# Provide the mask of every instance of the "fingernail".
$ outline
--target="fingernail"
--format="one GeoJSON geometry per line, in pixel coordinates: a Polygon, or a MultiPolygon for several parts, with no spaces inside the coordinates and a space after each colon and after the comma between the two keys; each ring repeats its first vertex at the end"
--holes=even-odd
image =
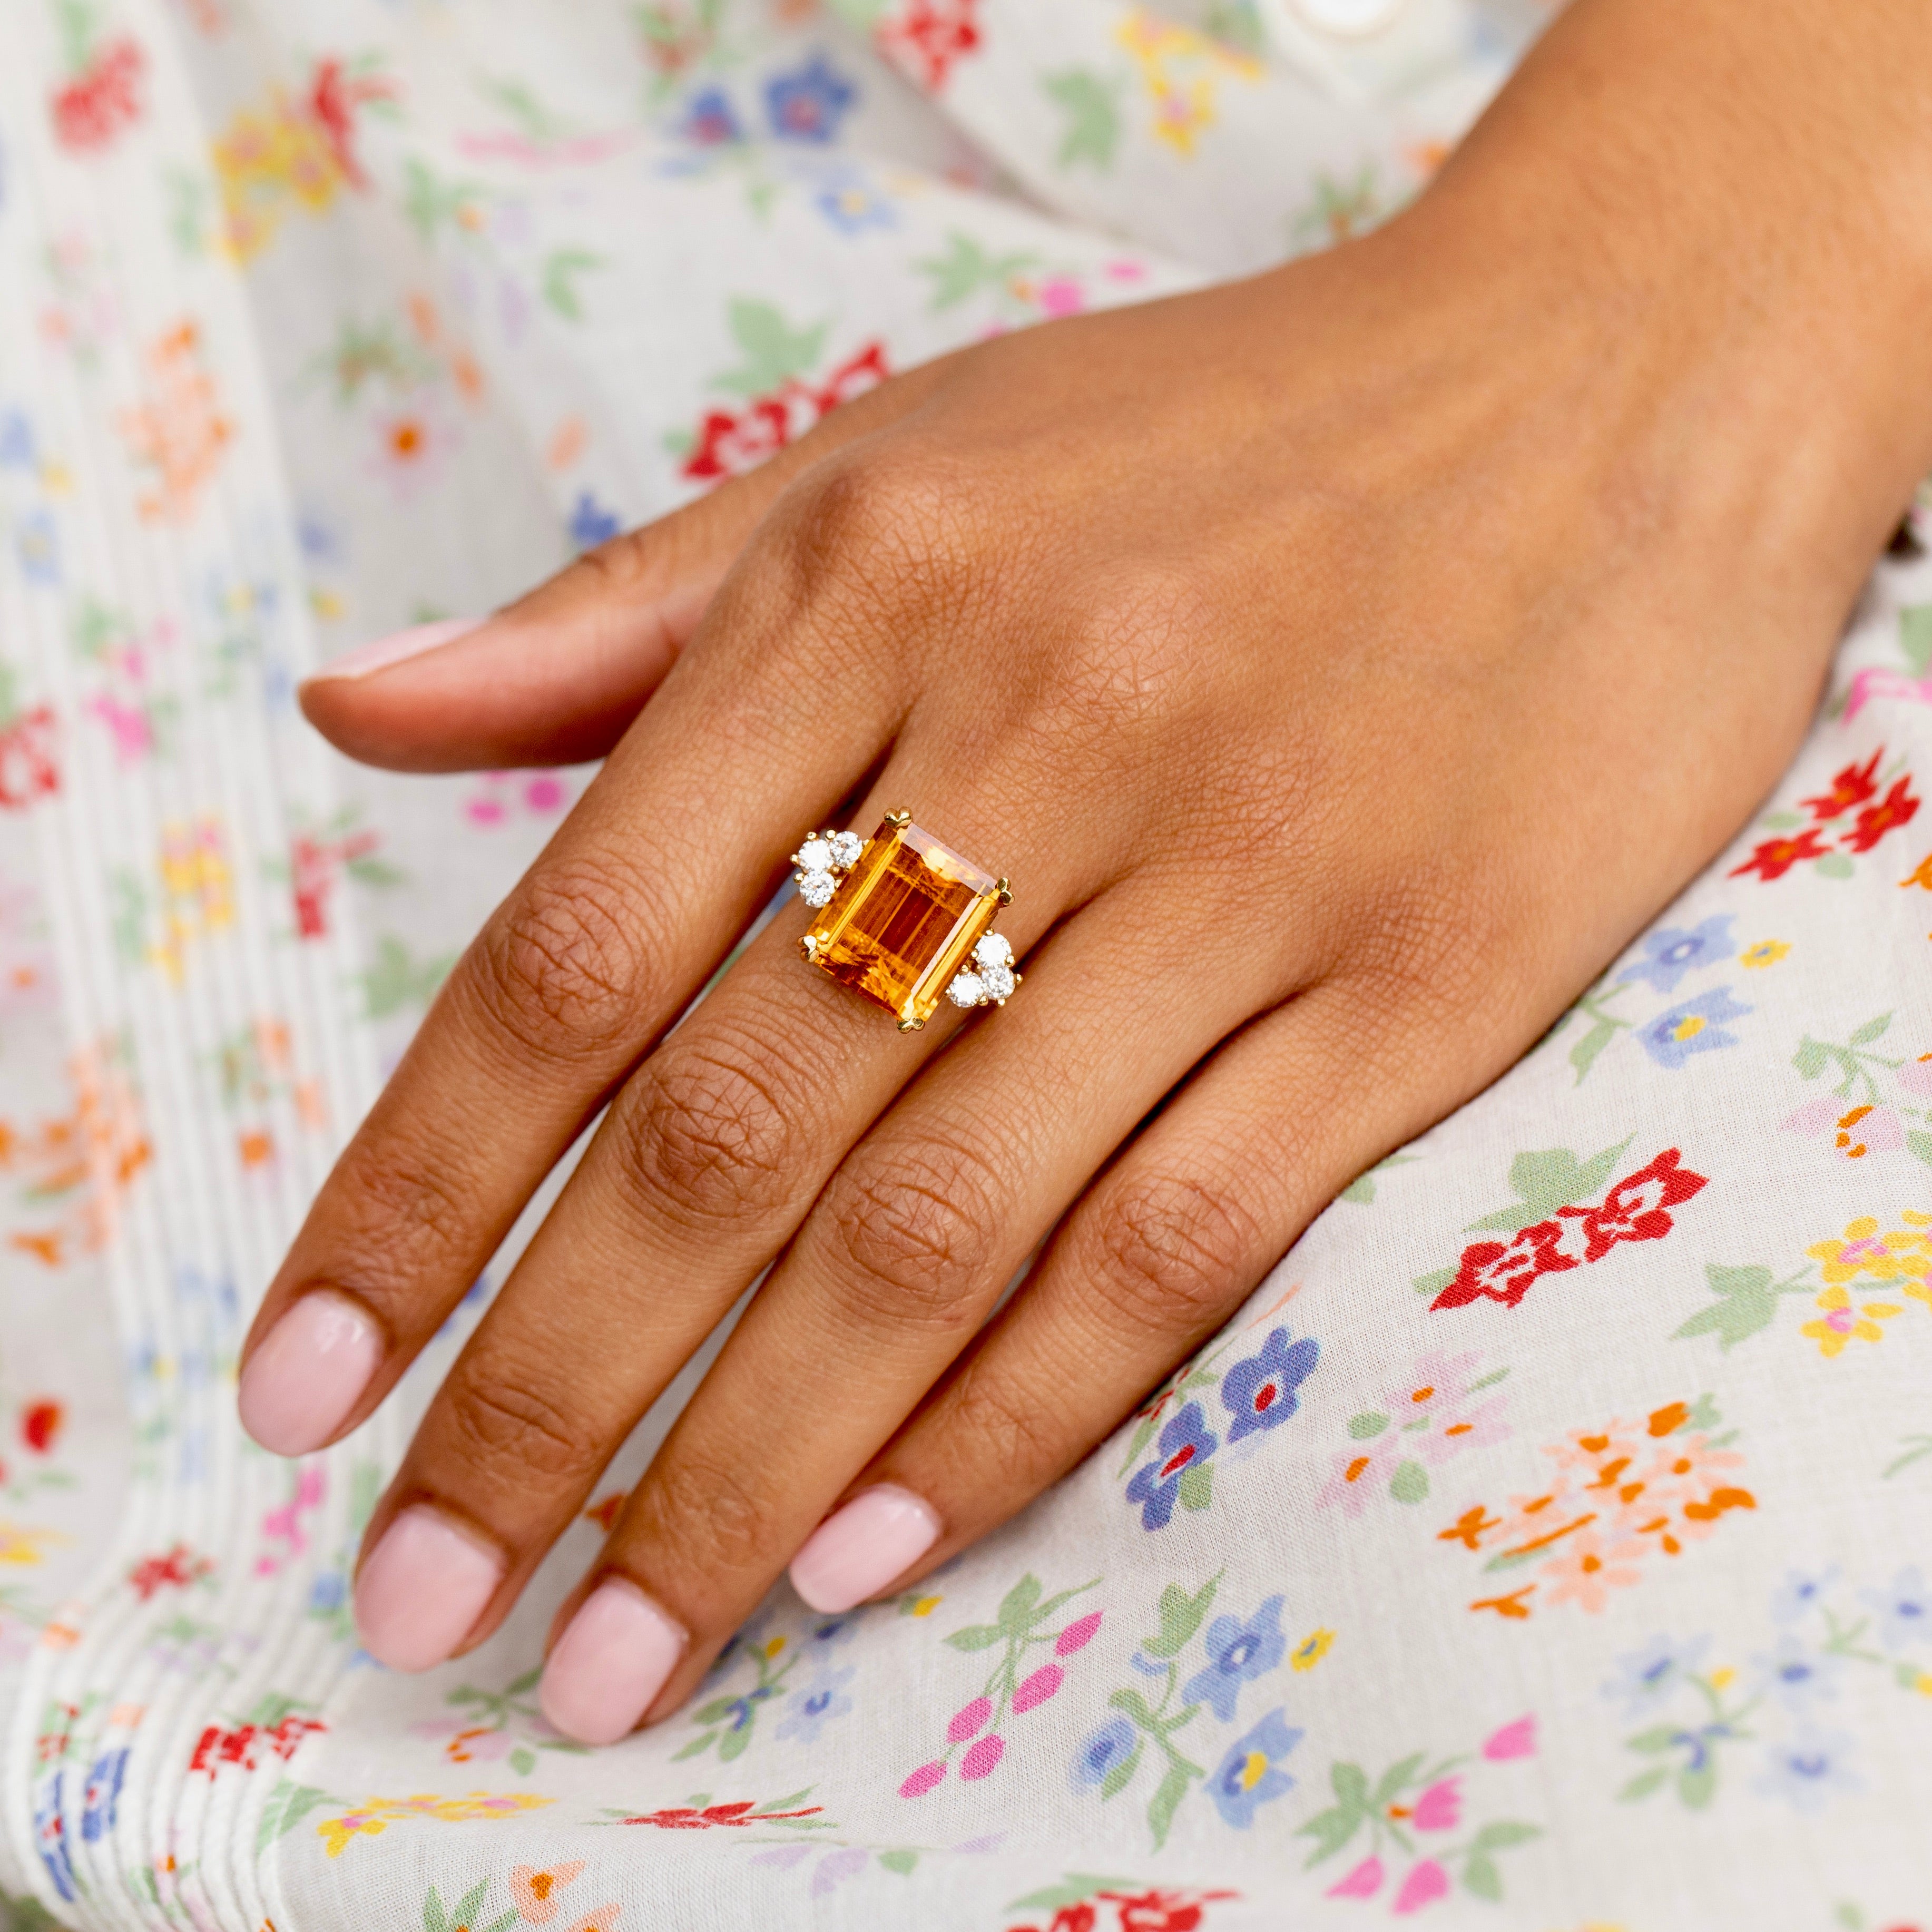
{"type": "Polygon", "coordinates": [[[630,1733],[661,1692],[688,1645],[687,1634],[636,1586],[626,1579],[610,1576],[598,1585],[580,1607],[553,1649],[544,1670],[538,1693],[542,1714],[556,1730],[578,1742],[595,1745],[612,1744],[630,1733]]]}
{"type": "Polygon", "coordinates": [[[795,1592],[812,1609],[822,1613],[842,1612],[877,1594],[922,1556],[938,1539],[941,1526],[935,1512],[917,1496],[896,1485],[880,1485],[863,1492],[823,1522],[794,1556],[789,1574],[795,1592]]]}
{"type": "Polygon", "coordinates": [[[502,1557],[433,1508],[420,1505],[406,1509],[394,1519],[360,1570],[353,1595],[356,1623],[364,1649],[390,1669],[404,1672],[423,1671],[448,1658],[472,1628],[500,1582],[504,1568],[502,1557]]]}
{"type": "Polygon", "coordinates": [[[382,1340],[373,1321],[357,1305],[338,1294],[322,1289],[304,1295],[278,1321],[250,1358],[238,1387],[238,1409],[243,1426],[259,1445],[283,1456],[304,1455],[328,1441],[358,1401],[380,1364],[382,1340]]]}
{"type": "Polygon", "coordinates": [[[328,679],[362,677],[421,656],[452,642],[479,627],[486,620],[477,618],[442,620],[416,626],[365,643],[327,662],[313,674],[310,682],[328,679]]]}

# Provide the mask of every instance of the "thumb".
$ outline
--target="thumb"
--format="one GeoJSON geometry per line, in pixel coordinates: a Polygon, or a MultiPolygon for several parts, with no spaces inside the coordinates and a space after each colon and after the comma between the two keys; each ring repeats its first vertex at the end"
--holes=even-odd
{"type": "Polygon", "coordinates": [[[924,398],[938,365],[928,364],[837,408],[799,442],[705,497],[585,554],[534,590],[477,624],[424,626],[350,652],[302,684],[298,698],[307,718],[338,749],[365,763],[400,771],[431,772],[572,764],[602,757],[612,748],[689,641],[719,584],[772,502],[800,471],[836,448],[900,418],[924,398]]]}

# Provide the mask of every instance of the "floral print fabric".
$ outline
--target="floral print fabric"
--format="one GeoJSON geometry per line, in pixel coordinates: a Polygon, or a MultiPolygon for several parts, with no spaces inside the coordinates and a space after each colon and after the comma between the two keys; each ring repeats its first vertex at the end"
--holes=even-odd
{"type": "Polygon", "coordinates": [[[1880,567],[1803,755],[1757,820],[1492,1090],[1346,1190],[1230,1325],[1073,1476],[1006,1530],[896,1602],[823,1618],[780,1590],[669,1724],[595,1754],[549,1731],[532,1696],[543,1626],[690,1379],[646,1423],[505,1631],[425,1678],[390,1678],[358,1652],[345,1604],[356,1535],[418,1404],[504,1270],[494,1265],[387,1416],[298,1466],[256,1452],[233,1421],[234,1358],[254,1296],[454,953],[582,789],[580,771],[401,780],[345,767],[299,724],[292,688],[322,656],[404,623],[486,608],[603,538],[745,470],[896,369],[996,331],[1197,285],[1353,232],[1412,194],[1506,72],[1535,20],[1513,5],[1414,0],[1366,39],[1325,34],[1332,3],[1202,0],[1168,12],[1083,0],[587,0],[569,8],[400,0],[6,0],[0,88],[0,1876],[18,1921],[96,1929],[622,1932],[718,1924],[1123,1932],[1358,1925],[1882,1932],[1932,1923],[1932,1170],[1931,569],[1906,558],[1880,567]]]}

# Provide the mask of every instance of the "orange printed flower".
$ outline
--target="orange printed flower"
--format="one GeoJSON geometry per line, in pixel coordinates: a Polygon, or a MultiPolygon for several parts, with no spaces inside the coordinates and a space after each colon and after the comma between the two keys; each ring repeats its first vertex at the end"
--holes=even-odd
{"type": "Polygon", "coordinates": [[[1574,1601],[1588,1612],[1599,1613],[1607,1606],[1611,1590],[1631,1587],[1641,1580],[1642,1571],[1637,1566],[1645,1546],[1634,1538],[1624,1538],[1608,1544],[1594,1528],[1582,1531],[1539,1569],[1546,1585],[1542,1600],[1548,1605],[1574,1601]]]}
{"type": "Polygon", "coordinates": [[[523,1864],[512,1867],[509,1874],[510,1890],[520,1918],[526,1924],[548,1924],[560,1909],[557,1894],[577,1878],[585,1868],[583,1861],[570,1861],[541,1869],[523,1864]]]}
{"type": "Polygon", "coordinates": [[[143,359],[151,392],[148,401],[122,414],[119,427],[136,463],[151,473],[153,488],[139,500],[142,520],[181,525],[190,522],[224,452],[232,439],[235,427],[218,405],[213,380],[203,366],[199,326],[188,320],[177,325],[151,345],[143,359]]]}

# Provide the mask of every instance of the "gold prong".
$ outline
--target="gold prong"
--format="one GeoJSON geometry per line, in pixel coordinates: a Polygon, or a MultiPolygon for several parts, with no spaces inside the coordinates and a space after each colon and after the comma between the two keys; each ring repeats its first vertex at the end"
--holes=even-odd
{"type": "Polygon", "coordinates": [[[902,829],[911,822],[910,810],[899,810],[889,812],[885,816],[885,822],[896,828],[902,829]]]}
{"type": "Polygon", "coordinates": [[[897,1030],[902,1033],[914,1032],[923,1030],[926,1024],[923,1019],[902,1018],[897,1022],[897,1030]]]}
{"type": "Polygon", "coordinates": [[[1012,896],[1010,888],[1010,881],[1007,877],[1003,875],[997,880],[996,889],[1000,905],[1004,907],[1010,905],[1012,902],[1012,896]]]}
{"type": "Polygon", "coordinates": [[[815,963],[816,941],[813,935],[808,934],[801,938],[800,943],[800,947],[803,957],[809,962],[815,963]]]}

